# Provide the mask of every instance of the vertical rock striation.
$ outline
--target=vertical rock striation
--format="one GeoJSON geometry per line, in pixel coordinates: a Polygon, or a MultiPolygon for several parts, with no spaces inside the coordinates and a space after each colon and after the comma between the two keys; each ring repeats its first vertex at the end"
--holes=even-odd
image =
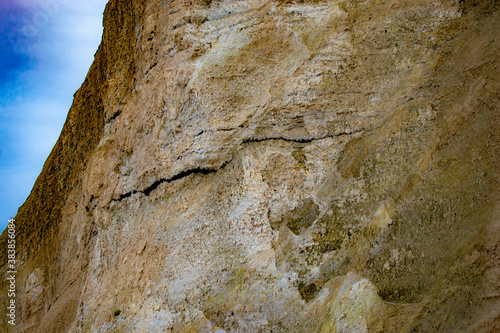
{"type": "MultiPolygon", "coordinates": [[[[77,92],[63,130],[30,195],[17,214],[19,324],[13,330],[2,317],[2,332],[495,332],[500,330],[500,190],[499,101],[500,5],[498,1],[407,0],[247,1],[110,0],[105,10],[103,39],[84,84],[77,92]]],[[[7,249],[5,232],[0,239],[1,253],[7,249]]],[[[2,292],[0,303],[5,307],[8,301],[2,292]]]]}

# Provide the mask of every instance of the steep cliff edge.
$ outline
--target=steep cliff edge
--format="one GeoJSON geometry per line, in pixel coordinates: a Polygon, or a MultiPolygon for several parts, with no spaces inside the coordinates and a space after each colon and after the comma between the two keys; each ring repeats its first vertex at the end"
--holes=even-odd
{"type": "MultiPolygon", "coordinates": [[[[3,317],[1,331],[38,332],[442,332],[500,332],[500,123],[499,101],[500,5],[498,1],[405,0],[288,2],[284,1],[145,1],[111,0],[105,10],[103,40],[84,84],[76,94],[64,128],[29,197],[16,216],[18,253],[18,323],[14,330],[3,317]]],[[[0,247],[5,258],[7,234],[2,233],[0,247]]],[[[0,303],[3,308],[8,303],[4,285],[0,303]]]]}

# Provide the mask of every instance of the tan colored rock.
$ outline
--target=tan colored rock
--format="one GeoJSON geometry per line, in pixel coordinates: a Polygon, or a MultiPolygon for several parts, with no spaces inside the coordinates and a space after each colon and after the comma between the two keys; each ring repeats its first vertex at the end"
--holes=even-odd
{"type": "MultiPolygon", "coordinates": [[[[24,306],[17,329],[22,332],[474,332],[495,332],[500,324],[498,271],[500,138],[499,113],[499,8],[498,1],[407,0],[290,2],[274,1],[109,1],[105,14],[103,41],[85,83],[77,93],[65,127],[32,192],[18,214],[19,299],[24,306]]],[[[4,320],[2,329],[13,331],[4,320]]]]}

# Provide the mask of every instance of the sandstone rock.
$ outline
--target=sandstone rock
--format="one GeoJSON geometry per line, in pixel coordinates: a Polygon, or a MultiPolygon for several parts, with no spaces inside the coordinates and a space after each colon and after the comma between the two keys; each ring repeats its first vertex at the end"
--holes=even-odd
{"type": "MultiPolygon", "coordinates": [[[[500,329],[499,186],[500,154],[499,97],[500,7],[497,1],[400,0],[262,1],[138,1],[110,0],[105,11],[103,40],[87,78],[76,96],[64,128],[30,196],[17,214],[18,242],[20,320],[16,328],[20,332],[492,332],[500,329]]],[[[2,331],[14,331],[2,317],[2,331]]],[[[5,232],[0,239],[2,251],[7,248],[5,232]]]]}

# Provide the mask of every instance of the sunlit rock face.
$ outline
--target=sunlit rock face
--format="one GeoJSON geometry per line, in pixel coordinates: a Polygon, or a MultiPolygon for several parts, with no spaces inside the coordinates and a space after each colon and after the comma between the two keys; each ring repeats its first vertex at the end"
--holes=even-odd
{"type": "MultiPolygon", "coordinates": [[[[406,0],[361,1],[216,1],[110,0],[105,11],[103,40],[85,83],[78,92],[62,133],[31,194],[17,215],[18,245],[19,332],[500,332],[500,209],[499,82],[500,26],[498,1],[406,0]]],[[[2,317],[2,330],[16,332],[2,317]]],[[[2,235],[2,251],[6,250],[6,235],[2,235]]]]}

